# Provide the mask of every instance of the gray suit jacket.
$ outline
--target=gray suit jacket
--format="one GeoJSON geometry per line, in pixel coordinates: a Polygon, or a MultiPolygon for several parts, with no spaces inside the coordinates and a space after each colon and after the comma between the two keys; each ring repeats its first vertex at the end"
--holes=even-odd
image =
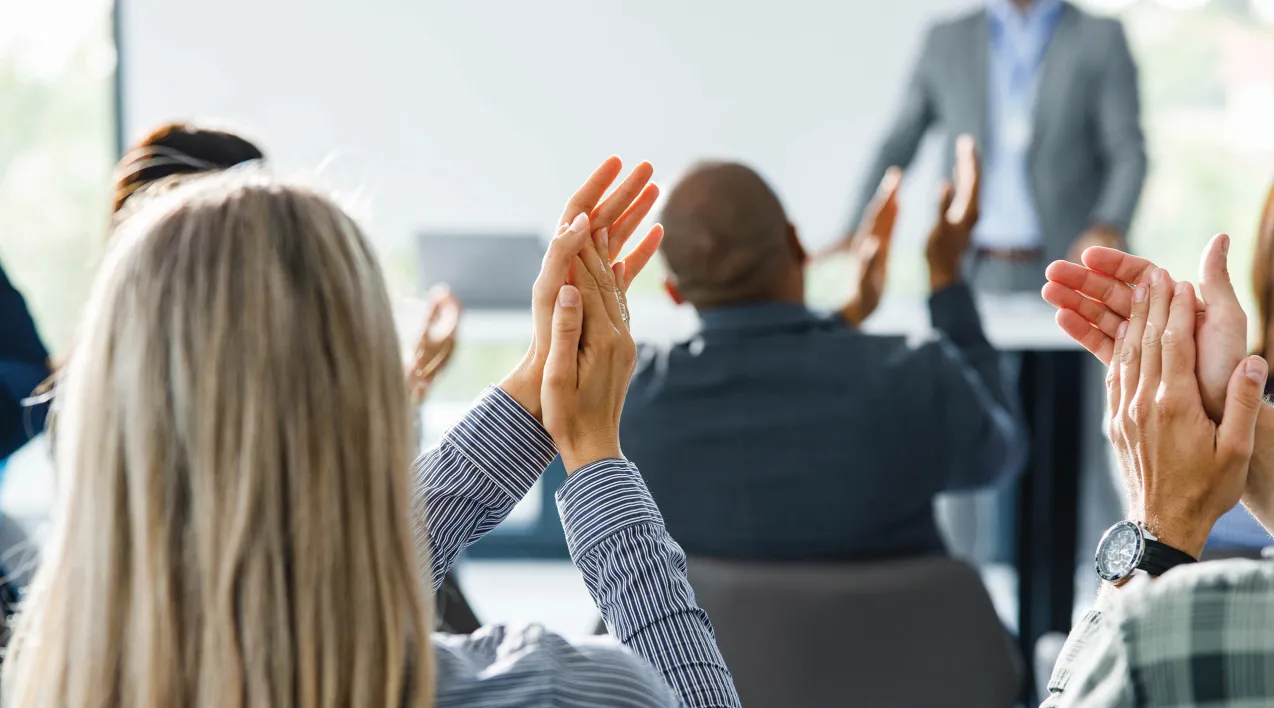
{"type": "MultiPolygon", "coordinates": [[[[1033,195],[1043,229],[1045,258],[1038,267],[1065,256],[1074,239],[1092,224],[1111,224],[1127,234],[1143,185],[1147,162],[1140,123],[1137,72],[1121,25],[1117,20],[1094,17],[1066,3],[1042,64],[1034,115],[1034,131],[1029,156],[1033,195]]],[[[946,173],[950,173],[956,136],[966,132],[978,138],[979,145],[986,145],[989,72],[988,12],[982,11],[934,26],[929,32],[899,112],[865,178],[852,223],[856,225],[888,166],[909,166],[927,130],[937,125],[946,133],[946,173]]]]}

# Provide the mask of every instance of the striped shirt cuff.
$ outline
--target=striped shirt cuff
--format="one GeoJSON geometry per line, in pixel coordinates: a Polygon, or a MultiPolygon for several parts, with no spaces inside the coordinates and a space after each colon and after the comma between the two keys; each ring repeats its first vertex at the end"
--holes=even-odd
{"type": "Polygon", "coordinates": [[[495,386],[489,386],[479,398],[469,413],[446,434],[445,440],[470,461],[505,493],[520,500],[534,484],[557,455],[556,447],[544,427],[505,392],[495,386]]]}
{"type": "Polygon", "coordinates": [[[662,525],[663,521],[657,506],[634,465],[623,459],[604,459],[582,467],[570,475],[555,494],[571,558],[580,559],[602,540],[630,526],[651,523],[662,525]]]}

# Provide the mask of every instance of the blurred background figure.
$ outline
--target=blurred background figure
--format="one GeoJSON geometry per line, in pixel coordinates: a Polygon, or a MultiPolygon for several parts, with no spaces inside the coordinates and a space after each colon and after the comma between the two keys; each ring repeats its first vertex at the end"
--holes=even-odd
{"type": "Polygon", "coordinates": [[[48,408],[47,402],[35,403],[31,399],[53,371],[49,356],[25,300],[0,265],[0,476],[6,459],[44,429],[48,408]]]}
{"type": "MultiPolygon", "coordinates": [[[[1138,75],[1120,22],[1093,16],[1062,0],[988,0],[985,8],[933,26],[926,37],[898,114],[869,168],[864,184],[873,186],[890,166],[909,167],[927,131],[939,127],[952,147],[958,134],[974,134],[982,147],[984,175],[979,224],[974,231],[970,276],[978,289],[996,292],[1036,291],[1043,283],[1045,264],[1094,245],[1119,246],[1128,233],[1145,178],[1147,162],[1140,121],[1138,75]]],[[[859,215],[872,196],[866,187],[857,202],[859,215]]]]}

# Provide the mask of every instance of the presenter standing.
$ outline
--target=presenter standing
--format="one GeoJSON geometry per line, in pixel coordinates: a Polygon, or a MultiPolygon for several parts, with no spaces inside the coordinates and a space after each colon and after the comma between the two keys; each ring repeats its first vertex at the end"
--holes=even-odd
{"type": "Polygon", "coordinates": [[[926,37],[903,102],[864,179],[852,224],[856,224],[889,166],[908,167],[930,128],[941,128],[949,144],[944,152],[949,162],[958,134],[975,135],[983,157],[983,182],[979,224],[974,233],[968,274],[975,287],[992,292],[1038,291],[1043,284],[1045,264],[1095,245],[1122,245],[1141,193],[1147,163],[1140,124],[1137,71],[1119,21],[1091,16],[1063,0],[991,0],[971,14],[933,26],[926,37]]]}
{"type": "MultiPolygon", "coordinates": [[[[1088,246],[1126,247],[1124,242],[1142,190],[1147,164],[1139,113],[1138,73],[1119,21],[1095,17],[1062,0],[988,0],[976,11],[930,27],[900,107],[865,176],[852,223],[856,224],[888,167],[909,167],[924,136],[935,127],[946,135],[947,174],[958,135],[974,134],[984,159],[979,219],[966,262],[968,281],[981,293],[1036,293],[1043,286],[1045,265],[1056,259],[1075,259],[1088,246]]],[[[993,491],[978,492],[975,499],[944,500],[941,511],[955,553],[981,561],[1008,560],[1007,522],[1012,500],[993,491]]],[[[1120,512],[1097,445],[1088,445],[1083,507],[1095,518],[1083,520],[1081,535],[1102,527],[1106,516],[1120,512]]],[[[1016,380],[1021,358],[1007,357],[1007,375],[1016,380]]]]}

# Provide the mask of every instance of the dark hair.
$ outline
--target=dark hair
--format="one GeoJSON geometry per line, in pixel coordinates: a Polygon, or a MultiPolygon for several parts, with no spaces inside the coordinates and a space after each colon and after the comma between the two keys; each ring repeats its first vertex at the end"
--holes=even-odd
{"type": "Polygon", "coordinates": [[[116,168],[114,212],[118,213],[132,195],[156,182],[173,175],[190,174],[226,169],[243,163],[264,159],[264,154],[255,144],[240,136],[230,132],[206,128],[187,123],[169,123],[154,129],[121,158],[116,168]]]}
{"type": "Polygon", "coordinates": [[[1255,353],[1268,359],[1274,342],[1267,341],[1267,335],[1274,312],[1274,187],[1272,186],[1261,219],[1253,263],[1252,279],[1258,319],[1257,342],[1255,353]]]}

